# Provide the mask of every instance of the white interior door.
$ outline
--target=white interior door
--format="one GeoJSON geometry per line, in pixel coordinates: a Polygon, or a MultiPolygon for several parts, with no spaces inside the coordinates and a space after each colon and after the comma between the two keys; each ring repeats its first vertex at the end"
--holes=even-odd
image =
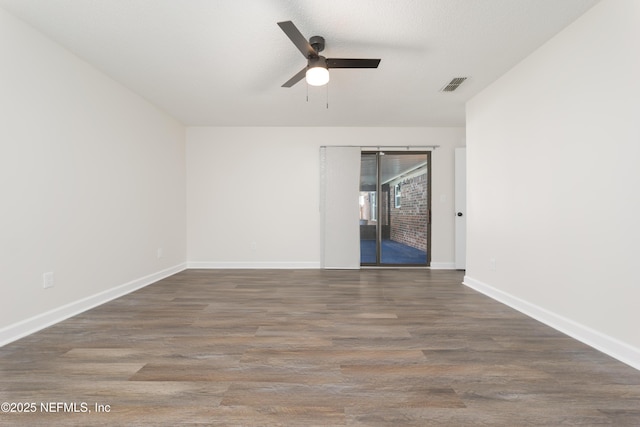
{"type": "Polygon", "coordinates": [[[466,176],[466,148],[455,148],[455,213],[456,217],[455,222],[455,265],[456,269],[466,269],[466,176]]]}
{"type": "Polygon", "coordinates": [[[321,162],[321,198],[320,202],[321,216],[321,267],[329,269],[360,269],[359,203],[360,161],[361,151],[359,147],[322,147],[320,152],[321,162]]]}

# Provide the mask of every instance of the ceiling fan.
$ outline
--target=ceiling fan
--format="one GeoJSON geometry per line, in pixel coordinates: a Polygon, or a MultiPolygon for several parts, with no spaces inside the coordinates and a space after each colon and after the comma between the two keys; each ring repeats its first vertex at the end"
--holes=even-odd
{"type": "Polygon", "coordinates": [[[330,58],[326,58],[318,53],[323,52],[325,45],[325,41],[323,37],[319,36],[312,36],[308,42],[294,24],[290,21],[278,22],[280,27],[308,61],[307,65],[290,79],[281,86],[284,87],[291,87],[301,80],[306,77],[307,83],[314,86],[321,86],[329,82],[329,74],[328,69],[333,68],[377,68],[381,60],[377,59],[330,58]]]}

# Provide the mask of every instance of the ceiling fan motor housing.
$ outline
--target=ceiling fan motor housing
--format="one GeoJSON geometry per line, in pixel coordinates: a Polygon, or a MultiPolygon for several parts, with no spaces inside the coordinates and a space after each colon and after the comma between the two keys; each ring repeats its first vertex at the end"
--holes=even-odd
{"type": "Polygon", "coordinates": [[[309,58],[308,63],[308,68],[320,67],[324,68],[328,68],[326,58],[320,55],[315,58],[309,58]]]}
{"type": "Polygon", "coordinates": [[[309,39],[309,43],[317,53],[318,53],[324,50],[325,46],[325,39],[321,36],[313,36],[309,39]]]}

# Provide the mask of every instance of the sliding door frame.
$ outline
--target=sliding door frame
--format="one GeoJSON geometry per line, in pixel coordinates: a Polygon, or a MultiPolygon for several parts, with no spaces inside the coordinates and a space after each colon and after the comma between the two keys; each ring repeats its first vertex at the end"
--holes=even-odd
{"type": "MultiPolygon", "coordinates": [[[[430,267],[431,263],[432,227],[432,199],[431,195],[432,181],[432,173],[431,150],[421,151],[416,150],[402,151],[394,150],[365,150],[364,147],[360,155],[369,154],[376,154],[376,215],[377,219],[376,224],[376,263],[361,263],[361,267],[430,267]],[[382,215],[383,197],[382,188],[383,184],[380,175],[383,155],[405,155],[407,154],[422,154],[426,156],[427,162],[426,181],[427,179],[426,192],[427,213],[426,236],[426,264],[398,264],[382,263],[382,215]]],[[[389,218],[389,222],[388,226],[391,227],[390,218],[390,212],[387,208],[389,218]]],[[[386,203],[390,205],[390,191],[386,203]]]]}

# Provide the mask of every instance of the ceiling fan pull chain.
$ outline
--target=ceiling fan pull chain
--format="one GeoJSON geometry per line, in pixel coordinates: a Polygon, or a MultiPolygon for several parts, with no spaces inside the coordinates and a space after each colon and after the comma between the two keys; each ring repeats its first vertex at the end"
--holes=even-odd
{"type": "Polygon", "coordinates": [[[307,82],[306,87],[306,101],[308,104],[309,100],[309,85],[307,82]]]}
{"type": "Polygon", "coordinates": [[[329,107],[329,83],[327,83],[326,86],[326,109],[330,108],[329,107]]]}

